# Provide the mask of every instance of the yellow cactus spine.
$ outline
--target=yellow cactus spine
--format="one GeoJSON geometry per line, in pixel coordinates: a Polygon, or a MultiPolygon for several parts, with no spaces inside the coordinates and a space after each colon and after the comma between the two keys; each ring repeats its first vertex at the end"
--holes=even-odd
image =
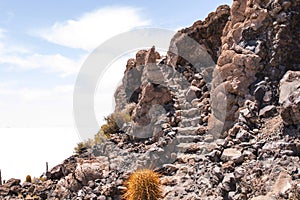
{"type": "Polygon", "coordinates": [[[160,181],[159,176],[159,174],[149,169],[141,169],[143,170],[138,170],[131,174],[125,185],[128,188],[123,196],[125,200],[157,200],[161,198],[162,198],[162,193],[160,181]]]}

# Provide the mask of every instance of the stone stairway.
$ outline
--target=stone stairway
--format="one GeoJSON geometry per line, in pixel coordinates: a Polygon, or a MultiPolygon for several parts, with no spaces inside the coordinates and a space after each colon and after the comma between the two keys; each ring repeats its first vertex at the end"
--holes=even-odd
{"type": "Polygon", "coordinates": [[[178,125],[175,129],[177,133],[177,139],[178,143],[177,147],[179,152],[185,153],[187,152],[191,152],[191,149],[197,150],[196,149],[190,147],[195,146],[197,146],[197,143],[203,140],[203,136],[198,134],[197,131],[200,127],[200,123],[201,117],[199,117],[200,115],[199,108],[194,107],[192,106],[181,97],[177,99],[178,104],[184,106],[181,106],[179,110],[176,111],[176,114],[180,117],[180,121],[178,125]]]}
{"type": "Polygon", "coordinates": [[[204,126],[200,125],[206,122],[202,122],[204,117],[200,111],[199,104],[202,100],[196,97],[196,94],[192,94],[194,93],[190,91],[189,92],[191,84],[187,81],[185,79],[182,74],[175,72],[175,70],[170,67],[168,70],[168,68],[163,71],[165,78],[166,82],[166,86],[170,89],[173,94],[174,98],[175,116],[180,119],[180,121],[177,127],[173,127],[173,129],[176,133],[177,146],[178,156],[181,157],[188,153],[190,157],[203,147],[204,149],[206,145],[204,141],[205,136],[200,134],[199,133],[198,129],[204,126]]]}

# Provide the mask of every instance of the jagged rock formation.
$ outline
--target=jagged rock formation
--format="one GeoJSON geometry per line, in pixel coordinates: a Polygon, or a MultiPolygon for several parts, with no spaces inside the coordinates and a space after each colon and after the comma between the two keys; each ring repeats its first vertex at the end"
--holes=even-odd
{"type": "Polygon", "coordinates": [[[114,134],[104,143],[88,149],[80,155],[73,156],[47,173],[47,181],[20,185],[18,180],[12,179],[0,187],[0,195],[5,199],[14,199],[18,194],[34,196],[38,199],[120,199],[125,189],[123,183],[135,169],[150,167],[160,173],[164,199],[242,200],[277,199],[300,199],[300,120],[299,102],[300,0],[274,0],[234,0],[232,7],[221,6],[204,20],[196,22],[190,27],[179,31],[171,41],[168,53],[165,58],[155,51],[155,47],[137,52],[136,57],[128,60],[122,84],[115,93],[116,105],[115,113],[125,111],[130,107],[131,122],[120,124],[121,132],[114,134]]]}
{"type": "Polygon", "coordinates": [[[281,115],[283,120],[285,124],[290,125],[295,125],[300,124],[300,88],[299,90],[300,84],[300,71],[288,71],[281,80],[280,83],[280,92],[279,101],[282,105],[281,110],[281,115]]]}
{"type": "Polygon", "coordinates": [[[241,110],[247,100],[256,101],[260,107],[278,102],[276,90],[263,91],[257,87],[261,87],[258,83],[268,78],[270,85],[276,88],[281,78],[287,70],[299,70],[299,35],[300,31],[299,10],[299,1],[262,1],[252,0],[250,1],[234,1],[231,10],[230,20],[226,25],[223,31],[221,54],[218,59],[215,74],[221,77],[221,82],[215,82],[212,96],[222,98],[222,100],[217,99],[212,101],[212,126],[223,126],[223,130],[227,130],[238,120],[241,110]],[[218,115],[219,105],[225,97],[227,104],[225,122],[218,115]]]}

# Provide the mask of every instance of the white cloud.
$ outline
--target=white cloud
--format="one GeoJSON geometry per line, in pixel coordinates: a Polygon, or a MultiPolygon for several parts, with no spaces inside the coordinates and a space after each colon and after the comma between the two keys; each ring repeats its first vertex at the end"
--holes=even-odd
{"type": "Polygon", "coordinates": [[[58,54],[44,54],[34,53],[29,49],[25,47],[12,44],[8,44],[4,42],[6,38],[6,31],[0,28],[0,64],[2,64],[7,68],[11,70],[26,70],[39,69],[44,72],[51,73],[55,73],[62,77],[76,74],[79,70],[84,61],[88,55],[84,54],[77,58],[70,58],[57,53],[58,54]]]}
{"type": "Polygon", "coordinates": [[[45,71],[46,72],[57,73],[61,76],[64,77],[70,75],[76,74],[87,56],[88,55],[84,55],[77,59],[73,59],[63,56],[60,54],[44,55],[40,54],[22,55],[17,55],[5,54],[7,55],[2,55],[0,58],[0,64],[4,64],[11,69],[20,69],[24,70],[33,69],[41,69],[45,71]]]}
{"type": "Polygon", "coordinates": [[[38,31],[38,35],[50,42],[58,44],[64,46],[73,48],[77,48],[85,50],[90,51],[106,40],[118,34],[132,29],[136,27],[149,25],[151,21],[142,19],[139,14],[139,10],[135,8],[127,7],[111,7],[99,9],[93,12],[87,13],[82,16],[78,19],[74,20],[75,19],[68,20],[64,22],[56,22],[52,27],[45,30],[38,31]]]}
{"type": "MultiPolygon", "coordinates": [[[[73,102],[73,82],[68,84],[54,87],[55,79],[45,80],[42,85],[48,85],[47,87],[33,86],[26,85],[26,79],[36,78],[29,75],[23,82],[13,82],[10,80],[4,84],[0,84],[0,104],[1,108],[0,121],[0,126],[29,127],[73,125],[72,100],[73,102]]],[[[151,22],[142,19],[138,14],[139,10],[132,8],[115,8],[102,9],[86,14],[75,20],[69,20],[64,22],[56,23],[50,28],[41,32],[41,36],[51,42],[68,47],[81,49],[89,51],[96,47],[102,42],[111,37],[139,26],[145,26],[151,22]]],[[[29,49],[25,46],[15,45],[7,40],[8,34],[6,30],[0,28],[0,66],[12,70],[26,70],[36,72],[40,72],[53,73],[63,77],[76,74],[87,57],[89,52],[85,53],[79,57],[67,57],[61,54],[45,54],[29,49]]],[[[122,68],[117,78],[115,71],[106,76],[107,81],[101,82],[104,86],[104,94],[101,99],[111,103],[112,100],[114,84],[120,80],[123,74],[123,70],[127,61],[123,59],[121,64],[122,68]],[[116,80],[113,84],[111,79],[116,80]]],[[[111,112],[109,105],[107,112],[111,112]]],[[[99,113],[103,113],[102,109],[99,113]]]]}
{"type": "MultiPolygon", "coordinates": [[[[40,31],[39,32],[39,36],[51,42],[68,47],[74,48],[78,48],[90,51],[104,41],[115,35],[139,26],[144,26],[149,24],[149,20],[143,20],[139,15],[139,10],[135,8],[125,7],[111,7],[109,8],[103,8],[86,14],[75,20],[68,20],[64,22],[57,22],[50,28],[40,31]]],[[[5,67],[11,70],[41,70],[47,73],[55,73],[62,77],[77,74],[87,56],[88,52],[78,58],[67,57],[61,54],[42,54],[33,52],[26,47],[6,43],[6,30],[0,28],[0,64],[5,64],[5,67]]]]}

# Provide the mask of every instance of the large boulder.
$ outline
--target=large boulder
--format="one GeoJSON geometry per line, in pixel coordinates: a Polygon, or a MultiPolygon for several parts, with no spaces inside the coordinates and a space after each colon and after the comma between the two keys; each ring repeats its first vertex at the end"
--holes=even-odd
{"type": "Polygon", "coordinates": [[[22,182],[18,179],[12,178],[7,181],[7,182],[2,185],[0,185],[0,197],[3,197],[7,195],[19,195],[17,194],[21,191],[21,187],[20,182],[22,182]]]}
{"type": "Polygon", "coordinates": [[[283,120],[286,125],[299,125],[300,123],[300,89],[298,89],[289,95],[289,97],[283,103],[281,107],[281,116],[283,120]]]}
{"type": "Polygon", "coordinates": [[[286,73],[280,81],[280,90],[279,99],[279,103],[282,103],[288,99],[291,94],[292,93],[300,87],[300,71],[287,71],[286,73]]]}
{"type": "Polygon", "coordinates": [[[280,112],[284,123],[287,125],[295,125],[300,124],[300,75],[300,71],[288,71],[283,77],[281,81],[280,82],[280,96],[279,101],[281,104],[280,112]]]}
{"type": "Polygon", "coordinates": [[[160,58],[160,54],[155,51],[155,47],[154,46],[147,52],[145,60],[145,65],[141,79],[142,79],[143,85],[147,84],[149,82],[156,84],[163,84],[164,82],[164,77],[162,72],[156,62],[156,60],[160,58]]]}
{"type": "Polygon", "coordinates": [[[223,6],[219,6],[215,12],[210,13],[206,19],[202,21],[200,20],[194,23],[191,27],[180,30],[172,39],[170,45],[170,50],[168,53],[168,64],[175,67],[178,65],[184,66],[186,64],[186,60],[193,64],[201,62],[203,63],[206,59],[199,59],[202,55],[201,49],[207,51],[205,55],[208,53],[213,61],[216,62],[218,57],[219,52],[221,45],[221,38],[223,30],[225,26],[229,19],[230,11],[230,7],[226,5],[221,5],[223,6]],[[201,45],[202,48],[200,49],[195,48],[196,43],[197,43],[201,45]],[[191,42],[191,40],[195,41],[195,43],[191,42]],[[178,55],[174,55],[175,52],[178,55]]]}
{"type": "MultiPolygon", "coordinates": [[[[262,81],[267,77],[271,78],[268,82],[272,82],[271,88],[278,87],[278,83],[283,75],[288,70],[299,70],[299,57],[300,43],[299,36],[300,32],[299,9],[299,1],[265,1],[252,0],[248,1],[234,1],[231,10],[230,19],[223,30],[221,53],[217,61],[217,65],[214,72],[213,83],[213,87],[211,97],[220,99],[213,102],[223,102],[234,109],[223,111],[225,114],[224,120],[227,122],[232,121],[233,123],[238,121],[239,113],[243,106],[244,102],[251,99],[251,95],[255,93],[257,103],[263,107],[274,103],[274,98],[273,90],[262,90],[263,88],[254,92],[256,84],[262,81]],[[220,95],[219,87],[223,88],[223,95],[220,95]],[[234,98],[227,98],[223,96],[234,96],[234,98]]],[[[214,124],[214,119],[223,120],[218,116],[221,111],[218,103],[212,103],[212,120],[209,121],[214,124]]]]}
{"type": "Polygon", "coordinates": [[[167,87],[161,85],[157,85],[150,83],[148,83],[143,89],[140,100],[136,107],[133,111],[132,117],[133,121],[139,125],[144,126],[148,125],[151,122],[152,118],[150,111],[154,106],[159,105],[163,108],[168,104],[172,102],[173,100],[171,93],[167,87]]]}
{"type": "Polygon", "coordinates": [[[75,171],[69,174],[65,177],[59,180],[54,191],[54,195],[60,198],[66,198],[66,195],[70,194],[69,193],[69,191],[73,192],[77,192],[79,190],[84,186],[88,185],[89,181],[94,181],[103,177],[104,171],[106,168],[105,164],[109,164],[108,163],[99,161],[100,160],[86,160],[79,163],[77,163],[77,167],[76,167],[75,171]]]}
{"type": "Polygon", "coordinates": [[[154,45],[151,49],[147,50],[141,50],[137,52],[135,58],[132,58],[127,61],[126,68],[122,81],[122,83],[117,89],[114,95],[115,101],[115,111],[119,112],[125,109],[128,104],[132,103],[138,103],[142,91],[143,85],[143,81],[145,86],[148,82],[158,83],[162,83],[163,81],[162,73],[158,66],[156,65],[157,59],[161,59],[159,53],[155,51],[154,45]]]}

